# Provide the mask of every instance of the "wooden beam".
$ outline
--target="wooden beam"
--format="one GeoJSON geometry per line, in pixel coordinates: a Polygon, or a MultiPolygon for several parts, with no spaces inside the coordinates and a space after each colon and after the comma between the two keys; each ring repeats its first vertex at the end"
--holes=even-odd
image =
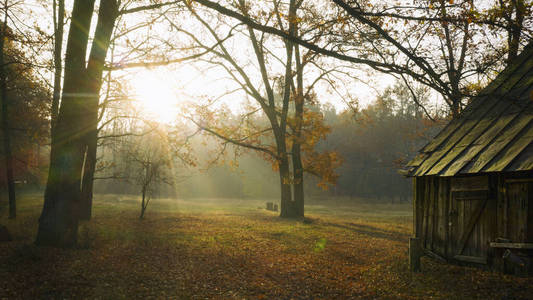
{"type": "Polygon", "coordinates": [[[409,238],[409,266],[411,271],[414,272],[419,272],[420,270],[420,266],[421,248],[420,239],[415,237],[411,237],[413,238],[409,238]]]}
{"type": "Polygon", "coordinates": [[[477,176],[473,177],[453,177],[451,180],[451,192],[458,191],[474,191],[487,190],[489,189],[488,176],[477,176]]]}
{"type": "Polygon", "coordinates": [[[481,264],[487,264],[487,258],[483,257],[468,256],[462,255],[458,255],[454,256],[454,259],[465,262],[481,264]]]}
{"type": "Polygon", "coordinates": [[[413,186],[413,197],[412,201],[413,215],[413,225],[414,237],[420,237],[420,235],[417,229],[418,229],[418,219],[417,206],[419,203],[418,186],[417,179],[415,176],[412,180],[413,186]]]}
{"type": "Polygon", "coordinates": [[[505,183],[524,183],[533,182],[533,178],[517,178],[513,179],[505,179],[505,183]]]}
{"type": "Polygon", "coordinates": [[[424,249],[424,253],[425,255],[437,260],[441,261],[442,262],[447,262],[447,260],[443,257],[436,253],[428,249],[424,249]]]}
{"type": "Polygon", "coordinates": [[[491,242],[490,245],[490,247],[497,248],[501,248],[520,249],[533,249],[533,243],[519,243],[495,242],[491,242]]]}

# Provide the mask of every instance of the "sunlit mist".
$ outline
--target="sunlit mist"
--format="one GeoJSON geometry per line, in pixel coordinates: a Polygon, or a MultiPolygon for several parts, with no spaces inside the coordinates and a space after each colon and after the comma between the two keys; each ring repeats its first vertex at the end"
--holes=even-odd
{"type": "Polygon", "coordinates": [[[131,81],[131,85],[134,91],[134,98],[137,102],[140,109],[146,114],[149,119],[163,123],[170,123],[178,118],[178,111],[177,106],[179,102],[178,96],[175,89],[173,89],[173,84],[172,80],[164,76],[164,73],[148,70],[143,70],[135,74],[131,81]]]}

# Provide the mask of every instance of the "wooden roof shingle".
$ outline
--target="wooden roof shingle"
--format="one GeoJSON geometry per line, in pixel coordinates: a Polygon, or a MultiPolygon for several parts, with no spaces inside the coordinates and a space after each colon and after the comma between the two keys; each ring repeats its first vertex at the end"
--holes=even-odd
{"type": "Polygon", "coordinates": [[[454,176],[460,174],[467,174],[493,172],[505,172],[533,170],[533,41],[523,50],[521,54],[484,89],[473,100],[458,117],[451,121],[436,137],[420,150],[417,156],[406,165],[406,176],[454,176]]]}

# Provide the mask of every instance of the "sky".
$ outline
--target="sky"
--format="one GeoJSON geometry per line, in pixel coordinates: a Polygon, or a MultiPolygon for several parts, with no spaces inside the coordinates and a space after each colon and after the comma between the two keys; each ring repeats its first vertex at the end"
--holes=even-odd
{"type": "MultiPolygon", "coordinates": [[[[216,100],[216,105],[224,105],[235,113],[243,112],[242,104],[248,100],[246,94],[242,91],[236,91],[240,87],[228,74],[225,69],[200,61],[189,61],[167,66],[148,68],[138,68],[125,71],[127,79],[132,87],[131,98],[138,98],[138,102],[152,115],[156,115],[160,120],[169,121],[184,103],[207,103],[207,100],[216,100]]],[[[394,84],[394,80],[391,76],[371,74],[371,78],[367,73],[356,70],[352,64],[351,69],[344,69],[351,73],[354,78],[339,74],[334,79],[342,84],[337,84],[337,90],[333,90],[325,81],[316,85],[315,91],[321,104],[330,103],[338,112],[347,109],[346,103],[356,98],[359,103],[359,107],[365,107],[377,97],[377,91],[382,90],[388,86],[394,84]]],[[[262,82],[255,56],[248,37],[243,36],[236,30],[232,37],[224,43],[231,55],[243,68],[260,92],[264,91],[262,82]]],[[[189,46],[196,44],[184,34],[172,29],[165,20],[160,20],[145,30],[140,30],[136,33],[137,37],[129,37],[132,44],[153,32],[167,42],[176,44],[176,49],[183,45],[189,46]]],[[[192,33],[206,45],[213,45],[218,42],[200,25],[198,21],[191,17],[189,11],[179,15],[179,26],[192,33]]],[[[270,38],[270,49],[274,55],[284,60],[285,50],[279,38],[270,38]]],[[[276,76],[283,74],[284,66],[275,59],[271,59],[269,74],[276,76]]],[[[163,54],[172,59],[188,56],[191,52],[181,51],[173,49],[163,54]]],[[[127,16],[128,25],[144,21],[135,15],[127,16]]],[[[326,65],[333,66],[345,65],[347,63],[327,58],[326,65]]],[[[319,74],[315,71],[309,71],[305,79],[309,84],[319,74]]],[[[219,35],[223,37],[229,27],[223,23],[219,35]]],[[[153,61],[157,58],[141,58],[141,61],[153,61]]],[[[120,40],[116,44],[124,46],[124,40],[120,40]]]]}
{"type": "MultiPolygon", "coordinates": [[[[236,90],[239,86],[234,82],[228,79],[228,74],[220,68],[209,68],[205,63],[191,62],[185,62],[168,66],[149,68],[137,68],[118,72],[118,77],[123,77],[132,88],[128,92],[151,117],[166,123],[179,113],[180,108],[184,103],[193,102],[200,103],[209,99],[218,99],[217,104],[226,106],[235,113],[242,112],[241,104],[246,101],[246,95],[242,91],[227,93],[236,90]]],[[[394,78],[388,75],[370,74],[352,69],[349,70],[353,77],[342,75],[336,80],[341,82],[334,91],[326,82],[317,85],[315,90],[319,102],[323,104],[328,103],[334,106],[337,111],[348,109],[346,103],[356,98],[360,107],[364,107],[371,103],[377,97],[379,92],[394,84],[394,78]]],[[[260,82],[259,70],[253,66],[255,58],[250,48],[248,39],[237,34],[226,43],[232,54],[238,61],[242,61],[247,67],[247,73],[255,82],[260,82]]],[[[51,18],[46,11],[51,9],[51,4],[46,2],[44,6],[32,0],[28,0],[25,4],[30,4],[33,10],[32,14],[18,13],[27,24],[35,24],[47,31],[51,30],[51,20],[39,16],[45,15],[51,18]]],[[[128,35],[128,39],[135,39],[135,35],[141,36],[157,32],[159,38],[186,43],[187,39],[175,32],[169,32],[167,24],[161,19],[146,30],[142,29],[132,35],[128,35]]],[[[201,39],[206,41],[206,45],[215,43],[204,30],[198,28],[191,19],[181,19],[182,26],[191,28],[191,32],[196,32],[201,39]]],[[[115,60],[120,60],[122,55],[126,53],[125,38],[116,40],[115,60]]],[[[127,17],[125,21],[129,24],[141,23],[144,19],[138,13],[127,17]]],[[[186,52],[174,51],[168,55],[174,58],[188,56],[186,52]]],[[[274,47],[273,52],[283,58],[284,48],[274,47]]],[[[327,59],[329,65],[341,65],[346,63],[331,59],[327,59]]],[[[66,0],[67,12],[71,9],[72,1],[66,0]]],[[[318,74],[310,72],[308,83],[318,74]]],[[[283,65],[273,63],[273,68],[277,67],[283,70],[283,65]]],[[[92,20],[92,31],[94,32],[96,20],[92,20]]],[[[51,82],[52,74],[48,74],[51,82]]],[[[64,33],[67,38],[68,30],[64,33]]]]}

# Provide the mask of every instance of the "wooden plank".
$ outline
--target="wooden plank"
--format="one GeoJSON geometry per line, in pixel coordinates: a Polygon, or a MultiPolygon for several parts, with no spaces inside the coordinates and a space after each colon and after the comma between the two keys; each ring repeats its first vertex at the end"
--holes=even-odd
{"type": "Polygon", "coordinates": [[[506,68],[486,87],[480,92],[480,95],[487,95],[492,93],[500,88],[505,82],[509,80],[516,71],[520,68],[527,68],[528,65],[524,65],[524,63],[533,59],[533,47],[531,48],[525,48],[521,54],[516,59],[511,65],[506,68]]]}
{"type": "Polygon", "coordinates": [[[423,240],[423,228],[424,208],[424,204],[425,186],[426,178],[424,177],[419,177],[417,178],[415,177],[417,191],[416,208],[416,237],[422,238],[422,242],[423,240]]]}
{"type": "MultiPolygon", "coordinates": [[[[447,176],[455,175],[457,173],[475,173],[480,171],[492,158],[498,154],[500,150],[518,134],[533,118],[533,104],[529,99],[529,93],[527,92],[515,101],[504,101],[514,103],[507,109],[506,114],[497,119],[490,128],[471,145],[474,149],[467,149],[468,155],[464,155],[461,159],[457,159],[454,165],[450,166],[444,175],[447,176]]],[[[530,76],[533,78],[533,74],[530,76]]]]}
{"type": "Polygon", "coordinates": [[[508,231],[505,237],[506,238],[513,242],[520,242],[518,243],[526,242],[527,218],[527,189],[528,183],[513,183],[511,184],[506,184],[506,192],[508,204],[508,216],[507,225],[508,231]]]}
{"type": "Polygon", "coordinates": [[[489,197],[489,192],[486,190],[475,190],[473,191],[454,191],[452,192],[452,196],[456,201],[483,200],[489,197]]]}
{"type": "Polygon", "coordinates": [[[468,256],[464,255],[455,255],[454,258],[455,259],[459,261],[472,263],[483,264],[487,265],[487,258],[485,257],[468,256]]]}
{"type": "Polygon", "coordinates": [[[533,170],[533,139],[528,146],[517,156],[515,160],[511,165],[507,167],[508,170],[517,171],[528,171],[533,170]]]}
{"type": "MultiPolygon", "coordinates": [[[[463,121],[458,119],[454,119],[448,123],[443,130],[442,130],[424,147],[419,152],[426,153],[430,153],[434,151],[462,125],[463,121]]],[[[483,100],[479,99],[475,102],[470,105],[480,106],[483,100]]],[[[487,98],[482,98],[485,99],[487,98]]]]}
{"type": "Polygon", "coordinates": [[[433,238],[435,222],[434,223],[435,196],[434,198],[435,192],[435,177],[430,177],[429,180],[429,184],[428,211],[428,226],[427,237],[426,248],[429,249],[433,249],[433,238]]]}
{"type": "Polygon", "coordinates": [[[510,178],[505,180],[505,183],[522,183],[533,182],[533,178],[510,178]]]}
{"type": "Polygon", "coordinates": [[[489,176],[490,191],[489,200],[487,204],[486,213],[481,216],[484,218],[485,232],[481,241],[484,249],[485,256],[492,258],[496,256],[494,249],[490,248],[488,242],[495,240],[498,235],[497,228],[497,202],[498,176],[495,174],[489,176]]]}
{"type": "Polygon", "coordinates": [[[460,177],[455,177],[451,179],[451,188],[450,188],[452,192],[459,191],[485,191],[489,189],[489,179],[487,175],[481,175],[483,176],[460,177]]]}
{"type": "Polygon", "coordinates": [[[497,248],[501,248],[520,249],[533,249],[533,243],[515,243],[507,242],[509,243],[499,242],[491,242],[490,245],[490,247],[497,248]]]}
{"type": "Polygon", "coordinates": [[[505,184],[505,178],[502,174],[498,174],[497,177],[497,207],[496,216],[497,232],[497,236],[501,237],[505,236],[506,233],[504,229],[506,225],[504,222],[505,205],[506,205],[504,190],[505,184]]]}
{"type": "MultiPolygon", "coordinates": [[[[462,137],[446,156],[442,159],[425,174],[428,175],[437,175],[448,166],[454,163],[458,156],[464,152],[481,136],[505,113],[507,109],[511,107],[511,101],[498,101],[496,104],[472,129],[472,130],[462,137]]],[[[518,115],[516,112],[514,115],[518,115]]]]}
{"type": "Polygon", "coordinates": [[[452,176],[456,175],[459,171],[469,163],[481,152],[488,147],[489,144],[498,137],[501,131],[509,124],[514,120],[520,116],[520,114],[506,114],[497,119],[488,129],[484,131],[482,135],[478,138],[470,145],[466,149],[462,151],[461,156],[456,158],[456,160],[444,171],[443,176],[452,176]]]}
{"type": "Polygon", "coordinates": [[[483,168],[485,172],[494,172],[503,171],[507,165],[509,165],[512,161],[515,158],[530,144],[533,138],[533,122],[529,123],[528,128],[524,128],[517,138],[510,142],[492,161],[483,168]]]}
{"type": "Polygon", "coordinates": [[[427,176],[424,182],[424,188],[423,213],[422,230],[423,234],[421,244],[424,248],[425,247],[427,246],[428,226],[429,204],[431,203],[429,202],[430,178],[428,177],[427,176]]]}
{"type": "Polygon", "coordinates": [[[526,237],[527,239],[527,213],[528,209],[527,188],[527,184],[523,183],[517,183],[517,185],[520,185],[520,196],[518,204],[519,204],[519,226],[520,238],[519,242],[527,242],[526,237]]]}
{"type": "MultiPolygon", "coordinates": [[[[527,226],[527,241],[533,242],[533,183],[528,183],[528,205],[527,226]]],[[[533,175],[533,174],[529,174],[532,175],[533,175]]]]}
{"type": "Polygon", "coordinates": [[[424,253],[425,255],[437,260],[441,261],[442,262],[447,262],[447,260],[443,257],[436,253],[430,250],[426,249],[424,249],[424,253]]]}
{"type": "Polygon", "coordinates": [[[411,167],[418,167],[429,155],[426,153],[419,153],[409,162],[408,162],[406,166],[411,167]]]}
{"type": "Polygon", "coordinates": [[[443,185],[440,191],[440,196],[444,202],[444,257],[448,257],[448,247],[450,239],[450,230],[451,226],[450,217],[450,209],[449,200],[450,190],[449,185],[450,180],[447,178],[442,178],[443,185]]]}
{"type": "Polygon", "coordinates": [[[484,133],[475,143],[478,144],[488,144],[493,141],[502,140],[508,140],[507,136],[511,136],[522,128],[526,126],[533,117],[533,103],[527,99],[521,99],[519,105],[524,107],[521,112],[513,113],[506,114],[498,119],[491,127],[491,128],[484,133]],[[510,126],[518,126],[514,131],[507,131],[510,126]]]}
{"type": "Polygon", "coordinates": [[[448,145],[448,139],[454,135],[456,135],[459,130],[464,127],[465,123],[474,119],[473,116],[478,116],[482,115],[486,112],[494,105],[498,103],[499,98],[491,96],[475,97],[472,103],[470,103],[458,118],[453,119],[442,131],[438,133],[436,137],[425,146],[425,147],[419,151],[425,153],[433,152],[441,146],[444,142],[448,145]]]}
{"type": "Polygon", "coordinates": [[[432,187],[433,187],[432,197],[433,205],[433,219],[432,224],[433,222],[432,231],[432,245],[431,250],[435,250],[437,247],[438,241],[438,237],[437,233],[438,229],[438,190],[440,178],[438,177],[434,177],[433,183],[432,187]]]}
{"type": "MultiPolygon", "coordinates": [[[[461,174],[476,173],[480,172],[484,168],[521,132],[530,122],[532,118],[517,118],[503,130],[495,140],[491,141],[489,145],[480,153],[473,163],[466,166],[460,172],[461,174]]],[[[494,126],[499,126],[504,124],[496,125],[494,126]]]]}
{"type": "Polygon", "coordinates": [[[448,223],[449,229],[448,241],[447,254],[447,258],[449,258],[453,255],[456,248],[457,240],[459,236],[458,232],[459,230],[459,211],[458,202],[454,200],[451,196],[451,188],[448,195],[449,211],[449,225],[448,223]]]}
{"type": "MultiPolygon", "coordinates": [[[[428,162],[429,157],[426,155],[430,152],[433,157],[437,148],[446,148],[449,150],[457,140],[454,141],[454,136],[461,138],[464,136],[463,128],[468,127],[467,133],[471,129],[470,122],[477,120],[481,120],[486,111],[489,111],[493,104],[501,104],[508,101],[501,101],[506,94],[516,95],[517,91],[529,86],[529,82],[533,76],[526,75],[533,70],[533,51],[529,50],[524,52],[516,61],[497,76],[485,89],[481,91],[480,96],[474,98],[471,104],[463,111],[459,117],[451,121],[436,137],[420,150],[422,155],[418,156],[407,165],[410,166],[418,166],[424,170],[413,173],[416,176],[421,176],[427,172],[435,163],[439,162],[443,155],[435,157],[428,162]]],[[[465,141],[466,144],[472,144],[474,137],[483,132],[482,127],[487,126],[488,120],[476,129],[465,141]]],[[[450,159],[444,159],[436,170],[432,171],[431,174],[438,174],[441,170],[453,161],[450,159]]]]}
{"type": "Polygon", "coordinates": [[[420,179],[416,177],[412,179],[413,191],[412,210],[413,208],[413,231],[414,237],[419,238],[418,222],[418,218],[419,216],[417,207],[419,204],[419,190],[418,192],[420,179]]]}
{"type": "Polygon", "coordinates": [[[474,228],[483,212],[486,205],[488,201],[488,197],[480,203],[477,208],[473,213],[460,239],[459,240],[459,245],[457,253],[459,255],[462,253],[474,228]]]}
{"type": "MultiPolygon", "coordinates": [[[[527,54],[529,57],[512,72],[508,75],[506,81],[502,82],[500,86],[493,90],[488,89],[490,95],[496,94],[499,95],[505,94],[510,89],[518,89],[524,86],[516,83],[521,83],[523,77],[530,72],[533,68],[533,57],[531,56],[531,52],[527,54]]],[[[480,94],[483,94],[483,90],[480,94]]]]}
{"type": "Polygon", "coordinates": [[[446,238],[447,216],[447,209],[446,205],[447,201],[446,197],[447,195],[447,184],[448,178],[438,177],[437,202],[438,211],[437,216],[436,236],[438,241],[436,245],[435,252],[442,255],[446,255],[446,238]]]}
{"type": "Polygon", "coordinates": [[[487,102],[476,110],[477,118],[470,119],[468,118],[462,118],[460,119],[462,123],[449,137],[443,144],[443,148],[438,151],[434,151],[419,167],[414,176],[420,176],[424,175],[437,163],[442,159],[446,159],[446,154],[471,130],[494,105],[498,104],[498,100],[494,97],[489,97],[487,102]]]}
{"type": "Polygon", "coordinates": [[[503,183],[502,188],[502,193],[504,204],[503,210],[502,215],[503,213],[502,219],[504,228],[503,229],[503,237],[508,237],[509,235],[509,229],[508,231],[509,225],[509,201],[507,193],[507,185],[503,183]]]}
{"type": "Polygon", "coordinates": [[[428,156],[428,157],[418,168],[414,174],[414,176],[424,176],[426,171],[428,170],[445,155],[449,150],[448,148],[433,152],[428,156]]]}
{"type": "Polygon", "coordinates": [[[427,175],[444,175],[440,173],[447,168],[449,166],[455,162],[455,159],[468,149],[468,148],[469,147],[456,145],[449,151],[432,167],[424,174],[427,175]]]}
{"type": "Polygon", "coordinates": [[[420,270],[420,260],[422,249],[420,242],[420,239],[415,237],[416,238],[409,238],[409,262],[410,270],[413,272],[419,272],[420,270]]]}

